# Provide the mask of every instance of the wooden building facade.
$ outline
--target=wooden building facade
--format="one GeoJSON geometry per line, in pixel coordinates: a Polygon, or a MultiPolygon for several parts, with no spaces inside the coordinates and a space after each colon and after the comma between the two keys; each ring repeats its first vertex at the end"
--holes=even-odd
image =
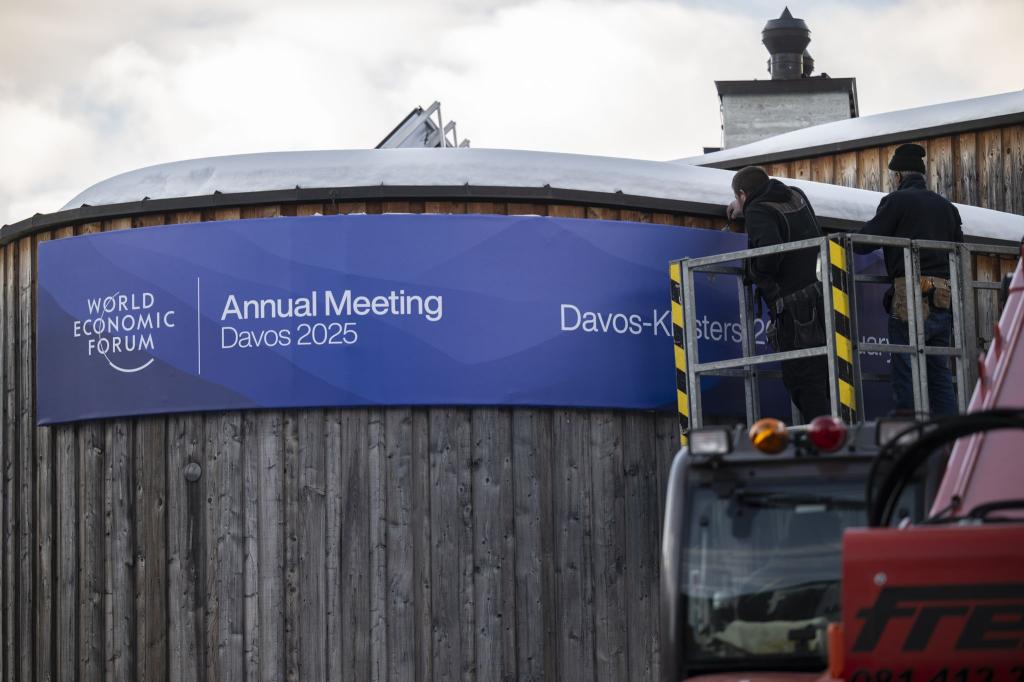
{"type": "Polygon", "coordinates": [[[34,390],[34,286],[39,242],[101,231],[212,220],[358,212],[534,214],[710,227],[725,224],[716,216],[565,203],[483,201],[380,200],[364,202],[301,202],[160,211],[29,229],[2,245],[3,418],[2,422],[0,679],[252,680],[657,680],[658,566],[664,483],[679,440],[675,415],[624,411],[470,408],[311,409],[179,414],[36,426],[34,390]]]}

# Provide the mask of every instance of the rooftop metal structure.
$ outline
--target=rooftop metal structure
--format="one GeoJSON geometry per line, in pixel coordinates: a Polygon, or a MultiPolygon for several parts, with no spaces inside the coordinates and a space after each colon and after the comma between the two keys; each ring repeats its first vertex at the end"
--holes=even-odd
{"type": "Polygon", "coordinates": [[[374,148],[379,149],[469,147],[470,142],[467,138],[459,142],[457,137],[456,122],[452,120],[445,123],[442,116],[440,102],[436,101],[426,108],[416,107],[374,148]]]}

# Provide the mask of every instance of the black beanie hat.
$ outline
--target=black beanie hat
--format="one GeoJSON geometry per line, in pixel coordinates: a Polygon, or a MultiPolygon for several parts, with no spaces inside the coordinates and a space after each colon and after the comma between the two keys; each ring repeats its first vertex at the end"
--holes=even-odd
{"type": "Polygon", "coordinates": [[[926,153],[925,149],[919,145],[910,143],[901,145],[897,147],[891,160],[888,165],[889,169],[895,171],[916,171],[923,174],[926,171],[924,161],[926,153]]]}

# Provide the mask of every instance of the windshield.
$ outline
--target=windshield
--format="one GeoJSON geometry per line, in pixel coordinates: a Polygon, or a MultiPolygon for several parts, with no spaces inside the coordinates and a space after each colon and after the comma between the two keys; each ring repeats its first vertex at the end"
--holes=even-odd
{"type": "Polygon", "coordinates": [[[682,589],[687,598],[687,661],[691,664],[724,665],[734,660],[740,668],[757,668],[754,658],[764,665],[784,663],[799,667],[823,668],[827,661],[826,624],[840,620],[841,537],[844,528],[867,525],[862,482],[828,483],[818,480],[801,483],[787,482],[768,488],[747,487],[724,495],[702,486],[691,491],[687,557],[683,560],[682,589]]]}

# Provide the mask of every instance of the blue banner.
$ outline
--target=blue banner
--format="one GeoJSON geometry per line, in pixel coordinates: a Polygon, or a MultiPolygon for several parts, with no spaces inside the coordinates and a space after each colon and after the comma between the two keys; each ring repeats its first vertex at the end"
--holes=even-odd
{"type": "MultiPolygon", "coordinates": [[[[744,236],[714,231],[612,221],[469,215],[358,215],[227,221],[117,231],[41,243],[39,251],[37,315],[37,405],[39,424],[134,414],[276,407],[400,405],[515,405],[674,410],[675,394],[667,266],[669,259],[743,249],[744,236]]],[[[709,313],[701,316],[702,360],[734,356],[739,352],[735,278],[719,276],[697,282],[709,313]]],[[[738,381],[706,379],[704,410],[734,414],[740,388],[738,381]]]]}

